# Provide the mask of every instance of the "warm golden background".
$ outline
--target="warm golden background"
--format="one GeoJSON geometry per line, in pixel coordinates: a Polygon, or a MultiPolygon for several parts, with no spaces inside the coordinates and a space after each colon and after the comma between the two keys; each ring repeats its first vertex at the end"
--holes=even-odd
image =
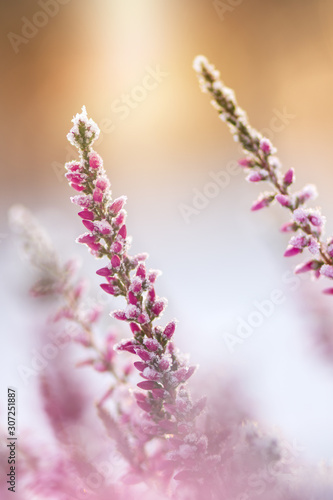
{"type": "MultiPolygon", "coordinates": [[[[26,19],[44,21],[36,14],[47,1],[13,1],[0,3],[1,35],[1,232],[2,264],[5,287],[3,293],[5,330],[2,334],[2,352],[7,353],[6,380],[18,385],[16,363],[29,360],[33,329],[27,317],[34,306],[24,298],[27,285],[26,265],[17,261],[7,226],[7,209],[13,202],[23,202],[46,224],[58,248],[66,256],[79,252],[92,276],[96,265],[84,249],[77,248],[73,242],[80,229],[73,206],[67,201],[71,192],[62,176],[61,165],[74,157],[66,139],[72,117],[85,103],[89,114],[99,124],[113,124],[113,131],[105,134],[98,147],[113,185],[115,195],[128,194],[129,228],[134,238],[134,249],[151,253],[151,266],[164,269],[158,292],[169,297],[168,315],[180,318],[179,343],[203,368],[211,366],[225,374],[234,373],[243,378],[268,424],[280,426],[290,438],[303,442],[308,457],[331,457],[333,409],[328,403],[332,393],[333,372],[320,359],[306,330],[311,322],[299,309],[298,296],[280,278],[295,263],[281,258],[287,239],[278,234],[277,227],[286,217],[278,207],[259,214],[251,214],[248,208],[258,192],[239,175],[187,225],[183,219],[178,206],[191,203],[194,188],[202,190],[209,179],[209,172],[222,170],[239,153],[226,128],[218,119],[206,96],[200,93],[192,66],[195,54],[203,53],[220,69],[224,81],[236,90],[239,103],[248,111],[252,124],[261,129],[270,127],[271,119],[284,109],[294,117],[273,138],[284,164],[295,167],[299,186],[307,182],[315,182],[321,194],[320,203],[328,217],[328,230],[333,231],[332,201],[333,167],[332,145],[333,129],[333,2],[326,0],[252,0],[215,2],[206,0],[63,0],[56,14],[48,19],[26,43],[19,43],[14,51],[12,34],[21,35],[26,19]],[[236,316],[246,317],[253,308],[253,301],[266,299],[274,288],[282,288],[288,300],[231,356],[221,338],[224,331],[233,331],[236,316]],[[123,120],[114,110],[115,102],[142,82],[149,68],[158,67],[167,74],[123,120]],[[13,355],[13,343],[20,346],[13,355]]],[[[32,411],[26,389],[22,387],[22,417],[32,411]]]]}

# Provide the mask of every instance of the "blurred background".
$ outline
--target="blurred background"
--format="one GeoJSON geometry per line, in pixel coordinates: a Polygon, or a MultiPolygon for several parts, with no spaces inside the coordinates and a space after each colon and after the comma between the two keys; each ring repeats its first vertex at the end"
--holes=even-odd
{"type": "MultiPolygon", "coordinates": [[[[205,54],[221,72],[222,80],[235,90],[240,105],[246,110],[253,125],[273,140],[284,166],[296,168],[298,187],[315,182],[320,194],[319,202],[327,219],[327,233],[333,233],[332,201],[333,165],[332,153],[333,3],[327,0],[245,0],[241,1],[83,0],[14,0],[0,3],[1,35],[1,226],[0,230],[2,327],[1,344],[1,405],[5,404],[5,389],[9,384],[19,388],[19,428],[34,427],[39,410],[34,380],[24,385],[16,366],[29,363],[47,312],[27,295],[34,275],[20,255],[8,227],[7,210],[14,203],[23,203],[41,220],[64,259],[79,254],[84,272],[97,287],[95,260],[73,240],[83,231],[69,196],[73,194],[63,176],[63,164],[77,155],[66,139],[72,117],[85,103],[88,113],[103,130],[96,149],[104,157],[104,165],[111,180],[114,196],[128,195],[128,228],[133,237],[133,252],[148,251],[150,267],[164,270],[156,290],[170,300],[166,318],[178,317],[178,345],[202,368],[197,376],[213,382],[212,373],[227,380],[239,380],[256,407],[257,416],[269,427],[278,428],[292,442],[298,442],[308,460],[332,459],[333,385],[333,363],[322,340],[324,327],[332,337],[330,318],[332,299],[319,294],[325,284],[294,280],[291,272],[297,261],[282,258],[288,239],[277,231],[288,215],[278,206],[255,214],[248,209],[260,190],[245,183],[242,173],[227,176],[224,188],[208,187],[214,173],[228,172],[241,152],[199,88],[191,63],[197,54],[205,54]],[[248,338],[230,348],[227,334],[236,335],[237,329],[276,289],[280,290],[281,302],[251,330],[248,338]]],[[[110,300],[110,310],[117,303],[110,300]]]]}

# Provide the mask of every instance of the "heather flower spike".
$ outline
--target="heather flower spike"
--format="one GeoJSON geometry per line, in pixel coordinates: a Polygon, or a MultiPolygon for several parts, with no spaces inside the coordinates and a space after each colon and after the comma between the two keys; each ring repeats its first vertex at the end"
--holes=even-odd
{"type": "MultiPolygon", "coordinates": [[[[154,434],[162,436],[172,429],[184,438],[187,434],[195,432],[195,418],[199,413],[186,390],[184,384],[194,372],[194,367],[188,367],[183,359],[179,357],[170,340],[174,333],[176,325],[175,321],[170,322],[164,327],[154,325],[162,314],[166,306],[166,300],[158,297],[153,285],[159,273],[154,270],[147,270],[145,263],[146,254],[140,254],[133,257],[127,254],[130,246],[125,222],[127,214],[124,208],[126,197],[121,196],[112,201],[109,181],[106,176],[102,160],[92,148],[92,144],[99,134],[98,126],[87,115],[84,107],[82,113],[75,116],[73,120],[73,126],[68,135],[70,142],[78,148],[81,161],[66,163],[67,172],[75,172],[75,189],[80,188],[80,193],[71,200],[82,208],[79,215],[87,231],[76,240],[87,245],[91,253],[98,258],[105,257],[108,261],[96,273],[107,280],[99,286],[107,293],[124,298],[127,304],[126,308],[111,312],[112,317],[129,324],[132,337],[115,347],[120,351],[125,350],[137,356],[135,365],[144,381],[138,383],[138,387],[147,393],[137,404],[147,413],[147,417],[154,426],[154,434]],[[180,415],[177,405],[181,399],[187,401],[180,415]],[[181,425],[186,420],[187,426],[181,425]]],[[[100,363],[94,368],[100,371],[104,370],[104,365],[100,363]]],[[[67,175],[69,181],[72,185],[72,177],[67,175]]]]}
{"type": "MultiPolygon", "coordinates": [[[[247,180],[256,183],[266,181],[270,183],[275,191],[271,193],[264,193],[253,204],[251,210],[257,211],[268,206],[275,200],[283,207],[287,208],[291,213],[292,219],[281,227],[281,231],[294,233],[295,237],[291,239],[284,255],[288,257],[298,255],[306,249],[316,258],[310,263],[302,264],[296,268],[295,273],[314,271],[314,277],[324,276],[333,280],[333,253],[332,238],[325,242],[322,237],[325,221],[319,210],[305,207],[306,202],[316,197],[316,188],[311,185],[306,186],[299,192],[291,192],[289,188],[294,184],[295,174],[292,168],[282,175],[279,162],[275,155],[276,150],[268,139],[264,137],[249,124],[246,114],[238,105],[233,91],[225,86],[220,80],[220,74],[208,61],[204,56],[197,56],[194,61],[193,66],[198,76],[201,89],[204,93],[210,94],[213,106],[218,112],[221,119],[227,123],[235,140],[240,143],[246,156],[238,162],[248,173],[247,180]]],[[[326,289],[324,293],[330,293],[326,289]]]]}

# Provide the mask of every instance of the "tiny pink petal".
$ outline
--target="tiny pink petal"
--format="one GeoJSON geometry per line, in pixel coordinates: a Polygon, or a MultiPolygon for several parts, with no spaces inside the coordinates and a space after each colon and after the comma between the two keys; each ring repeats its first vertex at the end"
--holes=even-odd
{"type": "Polygon", "coordinates": [[[292,168],[290,168],[286,173],[283,180],[285,185],[288,186],[292,184],[294,180],[294,169],[292,168]]]}
{"type": "Polygon", "coordinates": [[[94,151],[89,154],[89,165],[92,169],[96,170],[102,167],[103,163],[102,159],[99,154],[98,154],[94,151]]]}
{"type": "Polygon", "coordinates": [[[121,261],[118,255],[113,255],[111,259],[111,264],[113,268],[119,268],[121,263],[121,261]]]}
{"type": "Polygon", "coordinates": [[[93,200],[97,203],[101,203],[103,199],[103,193],[99,188],[95,188],[93,192],[93,200]]]}
{"type": "Polygon", "coordinates": [[[94,220],[94,213],[92,211],[88,210],[82,210],[84,211],[80,211],[78,214],[82,219],[91,220],[91,221],[94,220]]]}
{"type": "Polygon", "coordinates": [[[285,257],[289,257],[294,256],[302,252],[302,249],[294,247],[290,247],[289,249],[288,247],[284,254],[285,257]]]}

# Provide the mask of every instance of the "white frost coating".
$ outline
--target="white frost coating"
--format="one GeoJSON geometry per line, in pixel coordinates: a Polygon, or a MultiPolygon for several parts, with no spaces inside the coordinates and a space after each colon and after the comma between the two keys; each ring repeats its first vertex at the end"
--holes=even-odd
{"type": "Polygon", "coordinates": [[[201,73],[202,71],[202,67],[208,67],[210,66],[208,61],[206,57],[202,55],[197,55],[199,56],[196,56],[193,62],[193,68],[197,73],[201,73]]]}
{"type": "Polygon", "coordinates": [[[224,97],[228,100],[234,103],[235,103],[235,94],[233,90],[227,87],[222,87],[224,97]]]}
{"type": "Polygon", "coordinates": [[[69,142],[75,146],[78,145],[75,138],[79,133],[79,125],[85,125],[86,130],[85,134],[86,138],[90,139],[94,136],[94,140],[98,139],[100,132],[100,130],[96,123],[91,119],[88,119],[86,108],[84,105],[82,108],[82,112],[75,115],[72,120],[73,126],[70,131],[67,135],[69,142]]]}
{"type": "Polygon", "coordinates": [[[72,197],[70,197],[71,202],[80,206],[83,207],[87,208],[91,206],[92,200],[92,195],[84,195],[80,194],[82,195],[76,195],[72,197]]]}
{"type": "Polygon", "coordinates": [[[318,254],[320,249],[319,243],[313,238],[312,237],[309,245],[308,248],[310,252],[314,255],[318,254]]]}
{"type": "Polygon", "coordinates": [[[150,349],[157,349],[161,347],[159,343],[156,339],[152,338],[145,338],[143,343],[150,349]]]}
{"type": "Polygon", "coordinates": [[[128,305],[125,310],[125,314],[127,319],[136,318],[138,315],[140,311],[139,310],[135,305],[128,305]]]}
{"type": "Polygon", "coordinates": [[[212,85],[214,91],[218,91],[223,92],[224,90],[224,88],[222,82],[218,80],[219,81],[214,81],[212,85]]]}
{"type": "Polygon", "coordinates": [[[332,279],[333,277],[333,266],[324,264],[321,268],[320,271],[320,273],[324,276],[332,279]]]}
{"type": "Polygon", "coordinates": [[[104,219],[100,221],[95,221],[94,224],[95,226],[100,232],[105,233],[108,231],[110,234],[112,231],[112,227],[109,222],[105,219],[104,219]]]}
{"type": "Polygon", "coordinates": [[[151,380],[155,381],[160,379],[162,375],[155,370],[150,367],[146,367],[142,373],[143,373],[143,376],[149,380],[151,380]]]}
{"type": "Polygon", "coordinates": [[[315,185],[311,184],[309,184],[305,186],[302,191],[301,194],[306,196],[306,199],[316,199],[318,195],[317,189],[315,185]]]}
{"type": "Polygon", "coordinates": [[[293,215],[294,221],[300,224],[301,224],[307,221],[307,211],[301,208],[297,208],[299,209],[294,210],[293,215]]]}

